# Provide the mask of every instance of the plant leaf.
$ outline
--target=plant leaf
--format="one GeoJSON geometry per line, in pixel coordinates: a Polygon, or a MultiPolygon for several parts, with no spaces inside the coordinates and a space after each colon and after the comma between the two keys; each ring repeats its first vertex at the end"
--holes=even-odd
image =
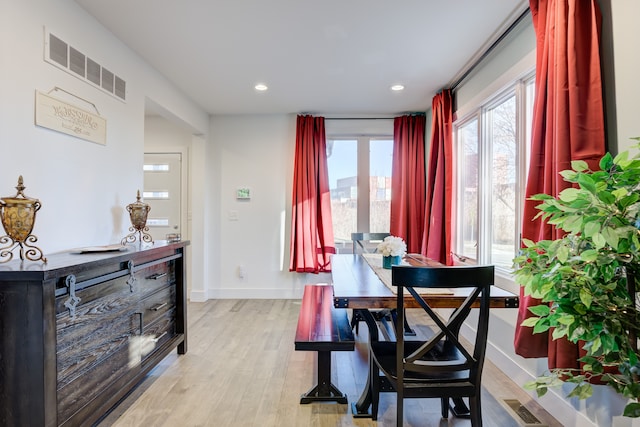
{"type": "Polygon", "coordinates": [[[564,170],[558,173],[563,177],[564,181],[572,182],[576,182],[577,172],[576,172],[572,170],[564,170]]]}
{"type": "Polygon", "coordinates": [[[532,306],[528,308],[530,312],[539,317],[541,317],[548,316],[550,312],[550,307],[547,305],[542,305],[532,306]]]}
{"type": "Polygon", "coordinates": [[[590,221],[585,224],[584,231],[585,237],[592,237],[595,233],[600,232],[601,226],[602,225],[598,222],[594,221],[590,221]]]}
{"type": "Polygon", "coordinates": [[[575,160],[571,161],[571,167],[574,171],[581,172],[586,171],[590,168],[589,167],[586,161],[580,160],[575,160]]]}
{"type": "Polygon", "coordinates": [[[583,304],[588,308],[590,308],[593,298],[591,294],[587,289],[583,288],[581,289],[580,290],[580,299],[583,304]]]}
{"type": "Polygon", "coordinates": [[[612,156],[608,151],[602,158],[599,163],[599,165],[600,169],[604,171],[608,171],[611,167],[613,165],[613,161],[612,156]]]}
{"type": "Polygon", "coordinates": [[[592,238],[594,245],[595,243],[596,249],[602,249],[606,244],[606,240],[602,234],[600,233],[595,233],[592,238]]]}
{"type": "Polygon", "coordinates": [[[579,190],[571,187],[561,191],[558,197],[561,201],[569,203],[573,201],[577,198],[579,194],[579,190]]]}
{"type": "Polygon", "coordinates": [[[596,187],[595,182],[591,176],[586,174],[582,174],[578,176],[578,183],[580,187],[588,191],[593,194],[597,193],[596,192],[596,187]]]}
{"type": "Polygon", "coordinates": [[[559,247],[556,253],[557,258],[560,262],[565,263],[567,260],[569,256],[569,248],[564,245],[559,247]]]}
{"type": "Polygon", "coordinates": [[[604,227],[601,232],[601,233],[605,240],[611,247],[614,251],[616,251],[618,247],[618,243],[619,239],[618,235],[614,229],[610,227],[604,227]]]}
{"type": "Polygon", "coordinates": [[[567,394],[567,397],[577,397],[580,399],[585,399],[591,397],[593,393],[593,390],[591,384],[587,383],[577,385],[571,392],[567,394]]]}
{"type": "Polygon", "coordinates": [[[640,417],[640,403],[635,402],[631,402],[633,403],[630,403],[625,406],[623,415],[627,417],[630,417],[635,418],[640,417]]]}
{"type": "Polygon", "coordinates": [[[597,250],[593,249],[589,249],[584,251],[580,254],[580,258],[585,262],[592,262],[596,260],[598,256],[599,252],[597,250]]]}
{"type": "Polygon", "coordinates": [[[521,322],[521,326],[524,327],[534,327],[539,319],[538,317],[530,317],[521,322]]]}

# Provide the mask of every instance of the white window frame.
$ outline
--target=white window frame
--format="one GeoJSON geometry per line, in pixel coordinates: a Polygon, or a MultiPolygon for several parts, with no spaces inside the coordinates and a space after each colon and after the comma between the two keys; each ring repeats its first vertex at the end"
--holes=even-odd
{"type": "MultiPolygon", "coordinates": [[[[454,154],[455,158],[456,171],[462,171],[462,159],[459,141],[458,129],[475,119],[478,119],[478,212],[477,259],[469,259],[468,262],[483,264],[491,264],[491,240],[492,236],[491,223],[491,207],[492,173],[491,169],[492,151],[490,140],[488,121],[491,109],[503,102],[509,97],[515,95],[516,99],[516,137],[517,141],[516,156],[517,177],[514,240],[514,256],[520,244],[524,198],[526,186],[528,162],[528,156],[530,149],[530,141],[526,140],[529,135],[527,121],[527,108],[526,87],[536,78],[533,70],[524,76],[513,81],[481,102],[474,108],[466,109],[467,113],[454,122],[453,127],[454,154]]],[[[496,284],[512,292],[518,293],[518,286],[513,280],[511,269],[496,267],[496,284]]],[[[453,239],[453,253],[461,253],[462,237],[459,232],[460,228],[459,220],[462,216],[462,206],[455,206],[455,213],[453,239]]],[[[460,180],[456,172],[454,179],[454,204],[460,191],[460,180]]]]}

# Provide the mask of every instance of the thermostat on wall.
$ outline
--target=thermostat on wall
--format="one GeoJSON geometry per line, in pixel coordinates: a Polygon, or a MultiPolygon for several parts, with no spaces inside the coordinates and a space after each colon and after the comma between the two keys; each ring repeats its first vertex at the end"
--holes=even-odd
{"type": "Polygon", "coordinates": [[[239,199],[246,200],[251,198],[250,193],[250,189],[248,188],[238,188],[236,191],[236,198],[239,199]]]}

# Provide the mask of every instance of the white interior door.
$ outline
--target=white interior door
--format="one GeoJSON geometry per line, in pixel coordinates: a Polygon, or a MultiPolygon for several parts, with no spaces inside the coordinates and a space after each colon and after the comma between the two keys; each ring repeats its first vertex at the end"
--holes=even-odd
{"type": "Polygon", "coordinates": [[[154,240],[165,240],[168,233],[181,233],[181,196],[182,157],[181,153],[144,153],[144,190],[143,199],[150,207],[147,223],[150,233],[154,240]]]}

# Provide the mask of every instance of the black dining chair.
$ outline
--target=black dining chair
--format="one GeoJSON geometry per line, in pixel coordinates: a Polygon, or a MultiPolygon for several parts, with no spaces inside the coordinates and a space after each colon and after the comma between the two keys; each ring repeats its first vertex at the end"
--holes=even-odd
{"type": "Polygon", "coordinates": [[[375,252],[375,248],[374,244],[376,245],[390,235],[390,233],[386,233],[381,232],[375,233],[368,233],[359,232],[355,233],[351,233],[351,237],[353,249],[354,254],[359,252],[366,253],[371,253],[375,252]]]}
{"type": "Polygon", "coordinates": [[[398,315],[395,323],[396,341],[370,341],[372,409],[373,420],[377,419],[380,392],[393,391],[397,392],[397,425],[401,426],[403,422],[403,399],[408,398],[441,398],[442,418],[448,418],[450,399],[468,398],[471,423],[473,427],[482,427],[481,401],[481,379],[487,342],[490,300],[490,289],[494,282],[494,266],[458,266],[436,267],[392,266],[392,284],[398,287],[397,308],[398,315]],[[410,295],[425,312],[426,324],[433,334],[423,340],[405,340],[402,333],[405,301],[403,295],[410,295]],[[446,292],[466,287],[470,292],[446,320],[425,299],[425,287],[431,292],[446,292]],[[475,338],[467,348],[459,341],[459,330],[466,321],[476,332],[475,338]],[[473,308],[478,310],[477,316],[469,316],[473,308]]]}

